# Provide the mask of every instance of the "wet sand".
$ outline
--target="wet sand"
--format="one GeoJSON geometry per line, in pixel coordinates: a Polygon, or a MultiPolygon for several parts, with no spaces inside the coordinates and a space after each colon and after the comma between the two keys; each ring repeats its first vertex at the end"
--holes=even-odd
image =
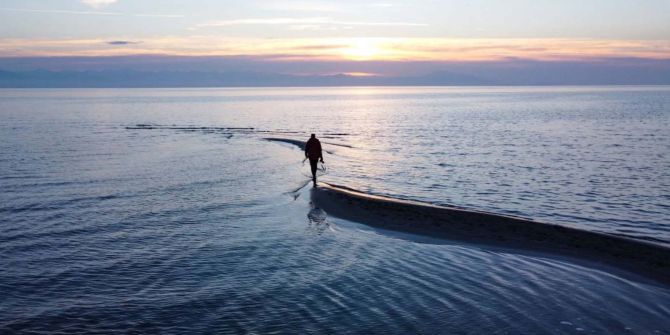
{"type": "Polygon", "coordinates": [[[633,272],[663,283],[670,285],[670,248],[648,242],[602,233],[588,231],[515,217],[452,207],[448,207],[371,195],[345,187],[320,182],[319,187],[312,190],[311,196],[314,204],[324,210],[330,215],[385,229],[459,241],[554,254],[601,263],[633,272]]]}

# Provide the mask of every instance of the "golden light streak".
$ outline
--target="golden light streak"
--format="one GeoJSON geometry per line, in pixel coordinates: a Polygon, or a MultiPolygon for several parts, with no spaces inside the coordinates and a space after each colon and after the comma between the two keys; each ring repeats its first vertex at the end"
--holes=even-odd
{"type": "Polygon", "coordinates": [[[364,72],[344,72],[346,73],[341,73],[348,76],[359,77],[369,77],[376,76],[379,74],[364,72]]]}
{"type": "Polygon", "coordinates": [[[165,37],[145,39],[130,39],[139,43],[123,45],[111,45],[108,41],[129,39],[120,37],[107,40],[95,39],[60,39],[56,40],[40,39],[0,39],[0,57],[70,56],[109,56],[151,54],[185,56],[254,56],[277,60],[328,60],[369,61],[482,61],[518,58],[540,60],[558,60],[613,57],[632,57],[658,59],[670,59],[670,40],[595,40],[573,39],[455,39],[433,38],[318,38],[290,39],[226,38],[204,35],[185,37],[165,37]]]}

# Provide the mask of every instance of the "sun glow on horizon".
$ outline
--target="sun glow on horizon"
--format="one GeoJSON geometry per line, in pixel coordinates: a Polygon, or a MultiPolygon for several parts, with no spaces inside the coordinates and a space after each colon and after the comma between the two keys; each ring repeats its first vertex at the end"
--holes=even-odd
{"type": "Polygon", "coordinates": [[[342,55],[345,59],[358,61],[362,61],[373,60],[381,56],[382,50],[373,42],[369,40],[363,39],[359,39],[350,44],[350,46],[342,50],[342,55]]]}
{"type": "Polygon", "coordinates": [[[625,57],[655,59],[670,59],[670,40],[590,40],[568,39],[455,39],[433,38],[335,38],[307,39],[227,38],[214,35],[199,35],[186,38],[176,37],[162,37],[131,40],[123,37],[104,39],[0,39],[0,57],[83,56],[91,57],[145,55],[249,57],[274,61],[416,61],[449,62],[486,61],[512,59],[525,59],[542,61],[585,60],[612,57],[625,57]]]}

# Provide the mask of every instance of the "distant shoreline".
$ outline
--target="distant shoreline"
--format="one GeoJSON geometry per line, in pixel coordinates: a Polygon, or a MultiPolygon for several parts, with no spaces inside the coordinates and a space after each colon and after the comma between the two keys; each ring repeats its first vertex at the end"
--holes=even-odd
{"type": "Polygon", "coordinates": [[[596,88],[600,87],[605,88],[613,87],[620,88],[651,88],[656,87],[663,88],[670,87],[670,83],[665,84],[556,84],[524,85],[511,84],[489,85],[352,85],[307,85],[297,86],[286,85],[246,86],[242,85],[238,86],[143,86],[0,86],[1,90],[40,89],[224,89],[228,88],[233,89],[252,89],[275,88],[377,88],[400,88],[404,87],[409,88],[550,88],[554,87],[559,88],[568,88],[572,87],[579,88],[596,88]]]}

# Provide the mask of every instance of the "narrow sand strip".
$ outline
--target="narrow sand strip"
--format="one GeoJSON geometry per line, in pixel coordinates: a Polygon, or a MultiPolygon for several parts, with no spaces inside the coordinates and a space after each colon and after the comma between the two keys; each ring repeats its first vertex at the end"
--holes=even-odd
{"type": "Polygon", "coordinates": [[[311,197],[314,204],[334,216],[381,228],[453,240],[533,251],[553,253],[601,263],[638,273],[670,285],[670,248],[648,242],[612,235],[534,221],[520,218],[489,213],[401,200],[367,194],[341,186],[320,183],[320,187],[313,189],[311,197]]]}
{"type": "Polygon", "coordinates": [[[283,138],[264,138],[264,140],[265,140],[273,142],[281,142],[291,144],[296,146],[302,150],[304,150],[305,145],[307,141],[302,141],[298,140],[283,138]]]}
{"type": "MultiPolygon", "coordinates": [[[[302,150],[304,150],[306,143],[306,141],[297,140],[293,139],[281,138],[265,138],[263,139],[272,142],[277,142],[291,144],[296,146],[302,150]]],[[[323,150],[323,151],[333,156],[334,152],[324,149],[323,150]]],[[[338,145],[341,146],[343,145],[338,145]]]]}
{"type": "MultiPolygon", "coordinates": [[[[375,227],[458,241],[501,247],[563,255],[624,269],[670,285],[670,248],[649,242],[608,234],[589,231],[515,217],[453,207],[441,206],[372,195],[341,186],[319,182],[320,187],[312,190],[311,197],[313,203],[331,215],[375,227]]],[[[289,143],[303,149],[305,142],[286,138],[264,138],[269,141],[289,143]]]]}

